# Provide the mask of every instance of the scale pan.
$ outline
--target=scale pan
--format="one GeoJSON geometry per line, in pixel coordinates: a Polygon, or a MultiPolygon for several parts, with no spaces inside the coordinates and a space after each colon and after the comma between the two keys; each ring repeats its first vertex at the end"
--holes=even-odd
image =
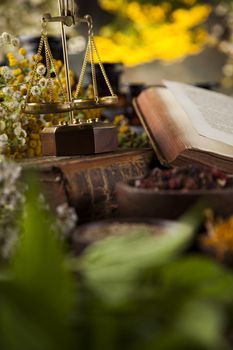
{"type": "Polygon", "coordinates": [[[63,103],[59,102],[54,102],[48,103],[50,102],[47,102],[43,103],[26,103],[26,105],[22,107],[22,111],[27,114],[50,114],[63,113],[68,112],[73,110],[73,106],[72,103],[67,102],[63,103]]]}
{"type": "Polygon", "coordinates": [[[118,103],[118,98],[115,94],[114,96],[110,96],[100,97],[97,103],[95,99],[76,99],[73,101],[73,105],[75,110],[90,109],[100,108],[109,107],[118,103]]]}

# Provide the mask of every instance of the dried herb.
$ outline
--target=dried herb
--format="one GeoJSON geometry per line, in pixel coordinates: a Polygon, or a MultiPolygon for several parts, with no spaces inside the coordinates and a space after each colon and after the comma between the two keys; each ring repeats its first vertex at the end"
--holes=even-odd
{"type": "Polygon", "coordinates": [[[194,190],[207,189],[221,189],[231,187],[233,188],[232,179],[222,172],[216,168],[205,167],[194,165],[187,165],[189,166],[177,167],[167,170],[162,170],[158,168],[153,169],[147,176],[141,179],[136,180],[134,185],[138,188],[148,188],[152,189],[156,191],[163,190],[181,190],[182,192],[186,192],[194,190]]]}

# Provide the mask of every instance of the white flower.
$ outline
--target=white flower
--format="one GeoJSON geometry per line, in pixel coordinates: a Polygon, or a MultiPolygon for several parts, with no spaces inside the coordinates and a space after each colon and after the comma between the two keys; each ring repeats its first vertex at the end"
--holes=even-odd
{"type": "Polygon", "coordinates": [[[14,129],[14,133],[19,140],[22,138],[25,138],[27,135],[26,131],[22,128],[22,126],[20,122],[17,122],[13,124],[14,129]]]}
{"type": "Polygon", "coordinates": [[[21,133],[23,129],[22,129],[21,125],[18,125],[18,126],[14,128],[14,133],[17,137],[21,136],[21,133]]]}
{"type": "Polygon", "coordinates": [[[2,66],[1,69],[1,73],[4,74],[4,72],[9,71],[10,71],[10,68],[7,66],[2,66]]]}
{"type": "Polygon", "coordinates": [[[12,101],[7,104],[7,105],[10,110],[13,111],[19,107],[20,105],[21,104],[17,101],[15,100],[12,101]]]}
{"type": "Polygon", "coordinates": [[[20,40],[17,38],[15,37],[11,39],[11,45],[14,47],[19,47],[20,43],[20,40]]]}
{"type": "Polygon", "coordinates": [[[1,106],[0,107],[0,117],[3,118],[6,116],[6,112],[4,108],[1,106]]]}
{"type": "Polygon", "coordinates": [[[0,135],[0,139],[3,143],[4,142],[8,141],[8,136],[6,134],[2,134],[0,135]]]}
{"type": "Polygon", "coordinates": [[[20,102],[22,96],[20,92],[19,91],[15,91],[13,95],[13,97],[16,101],[20,102]]]}
{"type": "Polygon", "coordinates": [[[25,130],[23,128],[21,131],[21,137],[26,138],[27,136],[27,134],[25,130]]]}
{"type": "Polygon", "coordinates": [[[43,76],[45,74],[46,70],[45,66],[41,64],[37,67],[36,72],[38,73],[36,74],[43,76]]]}
{"type": "Polygon", "coordinates": [[[34,96],[39,96],[41,94],[41,90],[39,86],[33,86],[31,89],[31,94],[34,96]]]}
{"type": "Polygon", "coordinates": [[[21,173],[21,167],[17,164],[13,162],[8,162],[4,157],[0,158],[0,209],[1,213],[0,232],[0,256],[3,257],[8,258],[9,254],[13,253],[14,248],[19,236],[19,231],[17,223],[17,219],[19,211],[22,207],[22,205],[25,201],[25,186],[19,182],[21,173]]]}
{"type": "Polygon", "coordinates": [[[19,137],[18,139],[22,146],[24,146],[26,143],[26,139],[23,137],[19,137]]]}
{"type": "Polygon", "coordinates": [[[45,88],[47,86],[48,82],[49,81],[45,78],[41,78],[39,81],[39,84],[41,88],[45,88]]]}
{"type": "Polygon", "coordinates": [[[57,224],[58,226],[61,230],[64,235],[68,235],[76,226],[78,219],[78,217],[74,208],[73,207],[69,207],[67,203],[64,203],[62,204],[56,208],[57,218],[57,224]]]}
{"type": "Polygon", "coordinates": [[[11,79],[12,77],[12,73],[9,71],[4,74],[4,78],[6,81],[11,79]]]}
{"type": "Polygon", "coordinates": [[[11,43],[12,36],[8,33],[7,32],[3,32],[1,36],[3,40],[4,45],[10,45],[11,43]]]}
{"type": "Polygon", "coordinates": [[[0,137],[0,149],[3,149],[8,141],[8,136],[4,133],[5,134],[1,134],[0,137]]]}
{"type": "Polygon", "coordinates": [[[215,11],[218,16],[223,16],[227,13],[228,9],[226,5],[225,7],[225,4],[221,4],[221,3],[216,7],[215,11]]]}
{"type": "Polygon", "coordinates": [[[4,120],[0,120],[0,131],[3,132],[5,130],[6,124],[4,120]]]}
{"type": "Polygon", "coordinates": [[[24,90],[28,88],[27,87],[26,84],[22,84],[20,87],[20,90],[24,90]]]}
{"type": "Polygon", "coordinates": [[[19,114],[17,113],[10,113],[9,115],[9,119],[13,121],[17,120],[19,118],[19,114]]]}
{"type": "Polygon", "coordinates": [[[0,72],[1,74],[5,80],[10,80],[13,76],[12,71],[8,68],[10,67],[4,66],[2,66],[0,72]]]}
{"type": "Polygon", "coordinates": [[[13,92],[12,88],[8,87],[4,87],[2,90],[3,94],[7,96],[11,96],[13,93],[13,92]]]}

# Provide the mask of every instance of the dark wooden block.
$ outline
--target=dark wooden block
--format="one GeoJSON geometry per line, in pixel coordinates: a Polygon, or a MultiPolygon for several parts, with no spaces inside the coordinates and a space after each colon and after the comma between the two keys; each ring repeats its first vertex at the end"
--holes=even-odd
{"type": "Polygon", "coordinates": [[[56,126],[45,128],[41,133],[42,151],[43,156],[67,156],[82,155],[95,154],[115,151],[117,148],[117,130],[115,126],[109,123],[89,123],[91,124],[67,125],[56,126]]]}

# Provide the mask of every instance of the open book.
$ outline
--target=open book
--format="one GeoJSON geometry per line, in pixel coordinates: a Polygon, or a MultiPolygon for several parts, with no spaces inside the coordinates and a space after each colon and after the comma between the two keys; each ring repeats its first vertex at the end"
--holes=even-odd
{"type": "Polygon", "coordinates": [[[193,162],[212,166],[216,166],[226,172],[233,174],[233,98],[219,93],[176,82],[164,81],[164,87],[151,87],[143,91],[134,101],[134,106],[139,117],[149,137],[158,157],[162,164],[182,165],[193,162]]]}

